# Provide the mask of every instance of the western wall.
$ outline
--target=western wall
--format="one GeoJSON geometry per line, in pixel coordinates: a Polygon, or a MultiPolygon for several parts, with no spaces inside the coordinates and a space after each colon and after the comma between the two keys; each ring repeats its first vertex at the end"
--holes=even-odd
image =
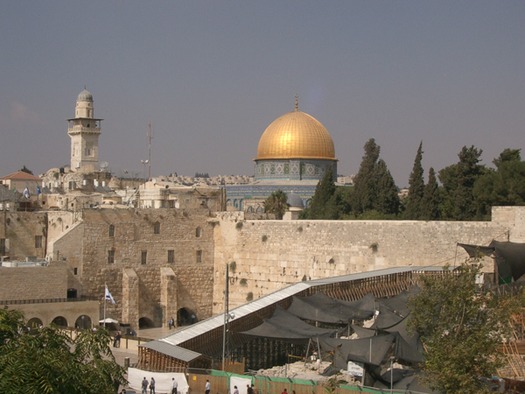
{"type": "Polygon", "coordinates": [[[215,225],[215,265],[213,314],[221,312],[224,307],[225,269],[229,264],[229,307],[235,307],[299,281],[402,266],[451,266],[461,264],[468,256],[456,243],[487,245],[493,240],[520,242],[525,242],[525,207],[493,207],[492,221],[479,222],[423,221],[305,221],[301,220],[281,221],[244,220],[243,213],[218,213],[215,225]]]}
{"type": "MultiPolygon", "coordinates": [[[[106,303],[108,316],[137,328],[145,322],[151,326],[165,325],[168,318],[173,317],[181,323],[181,310],[201,320],[224,310],[225,268],[229,266],[229,307],[235,307],[300,281],[400,266],[439,266],[460,264],[468,256],[456,243],[488,245],[491,240],[525,242],[525,207],[494,207],[491,222],[359,221],[245,220],[243,212],[212,212],[199,204],[191,209],[87,209],[77,212],[9,212],[5,216],[11,256],[43,256],[46,248],[50,266],[25,268],[2,267],[3,301],[38,298],[63,298],[70,289],[75,289],[79,296],[86,296],[103,304],[104,284],[108,286],[117,304],[106,303]],[[42,248],[35,248],[35,235],[44,237],[42,248]],[[108,254],[112,249],[115,253],[110,263],[108,254]],[[60,267],[60,276],[53,272],[60,267]]],[[[488,259],[487,270],[492,269],[492,261],[488,259]]]]}

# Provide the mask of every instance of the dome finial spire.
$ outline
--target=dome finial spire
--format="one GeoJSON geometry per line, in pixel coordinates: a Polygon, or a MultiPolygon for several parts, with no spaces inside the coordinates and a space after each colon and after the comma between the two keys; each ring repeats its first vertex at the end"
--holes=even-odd
{"type": "Polygon", "coordinates": [[[298,95],[296,93],[295,98],[294,109],[296,112],[299,111],[298,95]]]}

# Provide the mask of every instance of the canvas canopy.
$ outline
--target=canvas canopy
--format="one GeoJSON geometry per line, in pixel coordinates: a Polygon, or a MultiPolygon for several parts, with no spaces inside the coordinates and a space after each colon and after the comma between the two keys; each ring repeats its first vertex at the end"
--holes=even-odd
{"type": "Polygon", "coordinates": [[[271,318],[265,319],[263,323],[252,329],[240,333],[247,335],[270,338],[288,340],[303,341],[307,342],[309,339],[321,336],[327,336],[335,334],[336,329],[331,329],[319,328],[305,322],[298,317],[287,312],[280,307],[277,307],[271,318]]]}
{"type": "Polygon", "coordinates": [[[458,245],[464,248],[471,258],[482,256],[493,256],[495,259],[500,283],[506,283],[520,279],[525,273],[525,243],[501,242],[493,240],[488,246],[465,244],[459,243],[458,245]]]}
{"type": "Polygon", "coordinates": [[[317,293],[307,297],[300,297],[294,296],[291,305],[287,311],[303,319],[319,322],[332,323],[346,323],[352,320],[361,320],[368,319],[374,314],[375,308],[375,299],[373,295],[369,294],[357,301],[351,302],[335,299],[321,293],[317,293]]]}

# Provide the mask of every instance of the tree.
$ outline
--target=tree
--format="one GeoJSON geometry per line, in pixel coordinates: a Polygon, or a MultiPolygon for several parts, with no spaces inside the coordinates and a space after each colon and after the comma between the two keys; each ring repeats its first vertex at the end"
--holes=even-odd
{"type": "Polygon", "coordinates": [[[421,219],[423,215],[422,210],[425,189],[424,178],[424,171],[422,165],[422,157],[423,153],[422,146],[422,142],[421,142],[417,151],[412,171],[409,178],[409,188],[406,202],[405,215],[405,219],[421,219]]]}
{"type": "Polygon", "coordinates": [[[388,215],[396,215],[399,213],[400,201],[397,188],[389,170],[388,169],[386,163],[382,159],[377,162],[376,175],[378,184],[377,195],[374,207],[380,213],[388,215]]]}
{"type": "Polygon", "coordinates": [[[423,286],[419,294],[409,300],[410,312],[409,325],[420,335],[425,351],[425,360],[423,368],[426,380],[433,389],[448,393],[478,393],[487,391],[480,378],[492,376],[503,361],[498,350],[498,339],[507,337],[507,323],[513,311],[519,310],[515,299],[485,290],[476,284],[476,277],[480,274],[481,265],[464,263],[461,267],[442,276],[421,276],[423,286]]]}
{"type": "Polygon", "coordinates": [[[463,220],[472,220],[482,218],[482,213],[476,203],[474,192],[474,184],[486,171],[485,167],[479,164],[482,150],[472,146],[468,148],[464,146],[458,156],[460,162],[442,169],[439,173],[439,178],[443,186],[442,219],[463,220]]]}
{"type": "Polygon", "coordinates": [[[305,211],[304,215],[301,216],[306,219],[329,219],[333,220],[338,219],[337,205],[335,196],[336,194],[336,187],[333,178],[333,173],[330,167],[325,173],[321,181],[317,185],[316,189],[309,207],[305,211]]]}
{"type": "Polygon", "coordinates": [[[429,170],[428,181],[426,185],[425,185],[423,198],[421,202],[421,214],[420,219],[427,220],[436,220],[440,219],[440,190],[437,181],[434,169],[431,167],[429,170]]]}
{"type": "Polygon", "coordinates": [[[120,385],[126,382],[124,376],[125,370],[116,363],[110,349],[111,338],[106,330],[101,329],[95,332],[88,330],[81,331],[77,338],[73,340],[63,332],[53,327],[45,327],[28,332],[24,330],[25,324],[21,312],[3,309],[0,312],[0,378],[0,392],[7,393],[68,393],[72,394],[91,393],[115,393],[120,385]]]}
{"type": "Polygon", "coordinates": [[[271,213],[275,215],[276,219],[280,220],[283,218],[284,214],[288,208],[287,201],[287,195],[281,190],[276,190],[265,200],[264,204],[264,208],[266,213],[271,213]]]}
{"type": "Polygon", "coordinates": [[[367,141],[364,147],[365,152],[358,172],[354,180],[352,208],[355,215],[359,215],[366,211],[375,209],[375,203],[377,196],[377,176],[376,172],[377,162],[379,158],[380,148],[375,142],[376,141],[372,138],[367,141]]]}
{"type": "Polygon", "coordinates": [[[371,215],[381,217],[398,214],[400,205],[397,188],[384,160],[379,159],[380,148],[372,137],[365,145],[365,154],[361,163],[358,173],[355,178],[353,187],[351,205],[354,216],[363,218],[371,215]]]}
{"type": "Polygon", "coordinates": [[[491,206],[504,206],[525,205],[525,162],[521,160],[520,149],[506,149],[492,162],[497,166],[495,170],[489,169],[477,180],[474,186],[474,194],[477,200],[478,205],[484,213],[489,214],[491,206]]]}
{"type": "Polygon", "coordinates": [[[23,166],[20,170],[22,172],[23,172],[33,175],[33,172],[30,170],[24,165],[23,166]]]}

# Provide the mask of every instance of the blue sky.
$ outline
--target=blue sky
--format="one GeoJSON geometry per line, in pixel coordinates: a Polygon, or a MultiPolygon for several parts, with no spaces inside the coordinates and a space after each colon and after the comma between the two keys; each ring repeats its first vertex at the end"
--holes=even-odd
{"type": "Polygon", "coordinates": [[[349,1],[199,1],[3,1],[0,16],[0,176],[26,166],[37,173],[69,163],[70,144],[66,119],[73,117],[76,96],[86,86],[94,96],[95,116],[103,118],[100,156],[118,176],[124,172],[144,174],[140,160],[148,158],[147,123],[153,124],[152,175],[176,173],[188,175],[207,171],[210,175],[253,174],[253,162],[261,133],[275,118],[293,109],[295,94],[299,95],[299,107],[322,122],[333,137],[340,174],[356,174],[363,155],[363,146],[369,138],[375,138],[398,186],[406,186],[419,142],[423,141],[423,167],[438,170],[456,162],[461,147],[473,145],[483,150],[483,162],[489,164],[505,148],[525,149],[525,1],[349,1]]]}

